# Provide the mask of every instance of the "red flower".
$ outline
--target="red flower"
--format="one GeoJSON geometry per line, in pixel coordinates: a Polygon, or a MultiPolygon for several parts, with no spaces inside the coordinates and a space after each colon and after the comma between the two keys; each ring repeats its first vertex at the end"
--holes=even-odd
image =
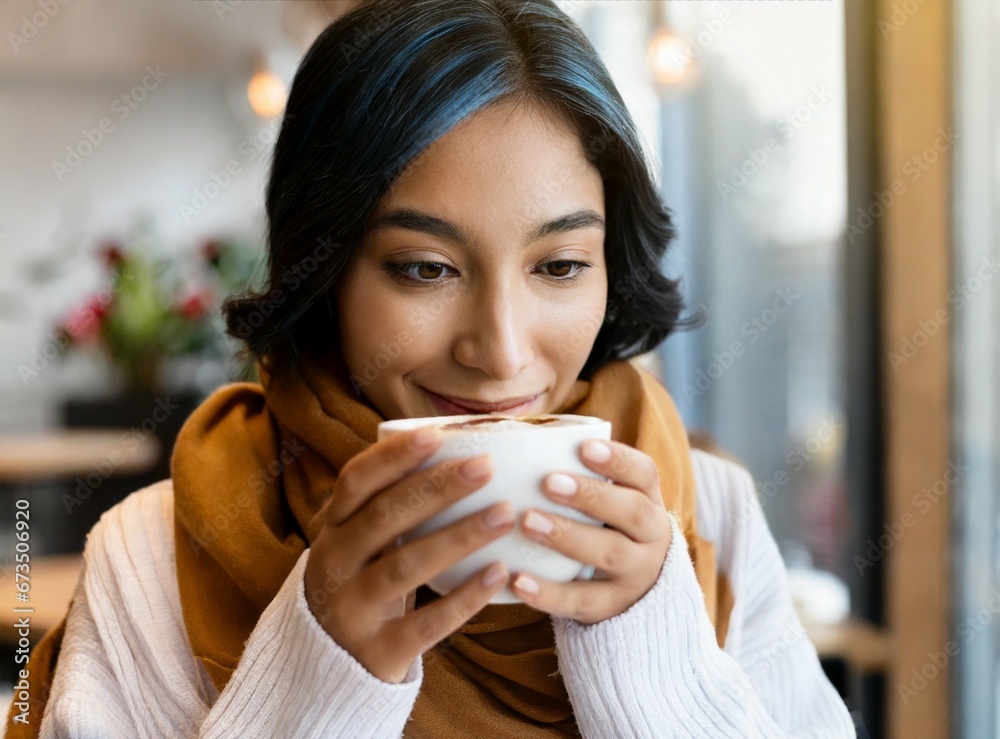
{"type": "Polygon", "coordinates": [[[118,242],[111,240],[106,240],[99,249],[99,254],[102,260],[107,267],[113,269],[119,267],[124,263],[126,258],[124,250],[118,242]]]}
{"type": "Polygon", "coordinates": [[[108,314],[111,301],[111,294],[102,294],[91,297],[72,311],[66,321],[65,328],[66,333],[74,343],[87,343],[95,340],[99,337],[103,321],[108,314]]]}
{"type": "Polygon", "coordinates": [[[190,320],[195,321],[200,320],[208,314],[211,302],[208,292],[204,290],[197,290],[192,292],[185,298],[178,302],[175,309],[182,316],[190,320]]]}

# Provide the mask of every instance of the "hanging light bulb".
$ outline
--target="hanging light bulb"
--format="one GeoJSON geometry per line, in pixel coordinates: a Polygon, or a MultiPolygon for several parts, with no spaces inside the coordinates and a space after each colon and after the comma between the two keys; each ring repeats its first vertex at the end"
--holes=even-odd
{"type": "Polygon", "coordinates": [[[255,114],[261,117],[271,118],[277,116],[283,111],[287,98],[287,89],[280,77],[267,69],[258,71],[251,77],[247,90],[247,94],[250,105],[255,114]]]}
{"type": "Polygon", "coordinates": [[[684,38],[662,24],[650,41],[648,57],[650,67],[657,82],[666,87],[678,87],[687,85],[695,76],[696,71],[689,44],[684,38]]]}

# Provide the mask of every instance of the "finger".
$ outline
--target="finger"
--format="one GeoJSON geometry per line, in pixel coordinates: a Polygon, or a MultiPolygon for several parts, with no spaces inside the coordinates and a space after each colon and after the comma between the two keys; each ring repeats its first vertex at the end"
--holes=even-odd
{"type": "Polygon", "coordinates": [[[663,538],[666,521],[664,504],[661,499],[655,501],[641,491],[583,475],[559,472],[547,475],[543,482],[543,491],[552,501],[579,511],[624,533],[637,542],[652,542],[663,538]]]}
{"type": "Polygon", "coordinates": [[[588,467],[610,479],[617,484],[639,490],[654,500],[662,500],[662,494],[659,482],[659,472],[657,466],[647,454],[624,443],[597,439],[591,439],[581,444],[581,457],[588,467]]]}
{"type": "Polygon", "coordinates": [[[371,559],[376,559],[382,556],[388,552],[401,545],[401,543],[398,538],[381,548],[371,559]]]}
{"type": "Polygon", "coordinates": [[[514,526],[514,511],[509,501],[504,501],[465,517],[441,529],[388,552],[363,570],[360,585],[360,597],[371,602],[386,602],[402,597],[447,569],[469,554],[511,531],[514,526]]]}
{"type": "Polygon", "coordinates": [[[343,542],[350,542],[350,551],[342,553],[346,560],[361,564],[368,561],[375,551],[394,546],[398,537],[486,484],[492,475],[492,462],[489,453],[469,458],[445,460],[422,471],[411,474],[372,497],[338,529],[338,535],[343,542]]]}
{"type": "Polygon", "coordinates": [[[395,434],[382,442],[377,443],[352,457],[343,467],[337,481],[336,493],[326,504],[325,521],[334,527],[348,518],[374,494],[416,469],[439,448],[442,434],[436,427],[424,427],[405,433],[395,434]]]}
{"type": "Polygon", "coordinates": [[[512,580],[511,585],[512,589],[527,605],[555,616],[573,618],[585,624],[591,624],[603,619],[599,614],[600,604],[610,602],[618,595],[614,592],[617,586],[610,581],[572,581],[565,583],[557,583],[532,575],[517,573],[512,580]]]}
{"type": "Polygon", "coordinates": [[[506,585],[509,576],[502,562],[494,562],[473,575],[452,592],[408,614],[397,622],[392,639],[405,651],[425,653],[443,639],[451,635],[484,607],[494,595],[506,585]],[[494,578],[487,583],[486,578],[494,578]]]}
{"type": "Polygon", "coordinates": [[[620,531],[579,522],[561,516],[529,510],[522,519],[521,525],[525,533],[536,546],[554,550],[585,565],[591,565],[610,574],[624,574],[629,572],[640,553],[639,545],[620,531]]]}

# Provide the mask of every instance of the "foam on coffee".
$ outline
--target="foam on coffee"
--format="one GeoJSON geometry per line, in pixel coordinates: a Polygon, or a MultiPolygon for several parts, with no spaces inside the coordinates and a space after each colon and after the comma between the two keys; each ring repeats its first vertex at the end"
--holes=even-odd
{"type": "Polygon", "coordinates": [[[446,424],[437,427],[443,430],[462,430],[472,428],[481,428],[486,432],[509,431],[522,431],[529,428],[545,425],[558,426],[580,425],[571,420],[550,416],[514,416],[492,415],[490,416],[459,422],[446,424]]]}

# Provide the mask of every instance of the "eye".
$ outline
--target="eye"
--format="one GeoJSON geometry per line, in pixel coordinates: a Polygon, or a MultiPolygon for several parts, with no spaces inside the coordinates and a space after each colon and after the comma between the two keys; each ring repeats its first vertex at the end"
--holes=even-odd
{"type": "Polygon", "coordinates": [[[442,270],[446,268],[443,264],[431,262],[417,262],[407,266],[416,266],[416,275],[419,279],[424,280],[433,281],[440,277],[442,270]]]}
{"type": "Polygon", "coordinates": [[[573,260],[554,260],[544,264],[543,267],[551,268],[555,265],[557,274],[550,271],[550,275],[557,279],[557,281],[564,282],[574,281],[582,276],[583,272],[593,266],[587,263],[573,260]],[[568,273],[563,271],[566,269],[572,269],[568,273]]]}
{"type": "Polygon", "coordinates": [[[438,282],[441,270],[450,268],[443,264],[429,261],[400,262],[385,262],[382,267],[396,278],[406,282],[417,284],[423,283],[430,284],[438,282]],[[411,271],[416,267],[416,272],[411,271]]]}
{"type": "MultiPolygon", "coordinates": [[[[443,270],[452,269],[441,263],[426,261],[398,262],[387,262],[381,266],[393,277],[409,284],[422,285],[432,285],[443,281],[441,274],[443,270]]],[[[549,275],[554,282],[565,283],[572,282],[580,278],[585,271],[594,265],[574,260],[553,260],[540,266],[549,270],[549,275]]]]}

